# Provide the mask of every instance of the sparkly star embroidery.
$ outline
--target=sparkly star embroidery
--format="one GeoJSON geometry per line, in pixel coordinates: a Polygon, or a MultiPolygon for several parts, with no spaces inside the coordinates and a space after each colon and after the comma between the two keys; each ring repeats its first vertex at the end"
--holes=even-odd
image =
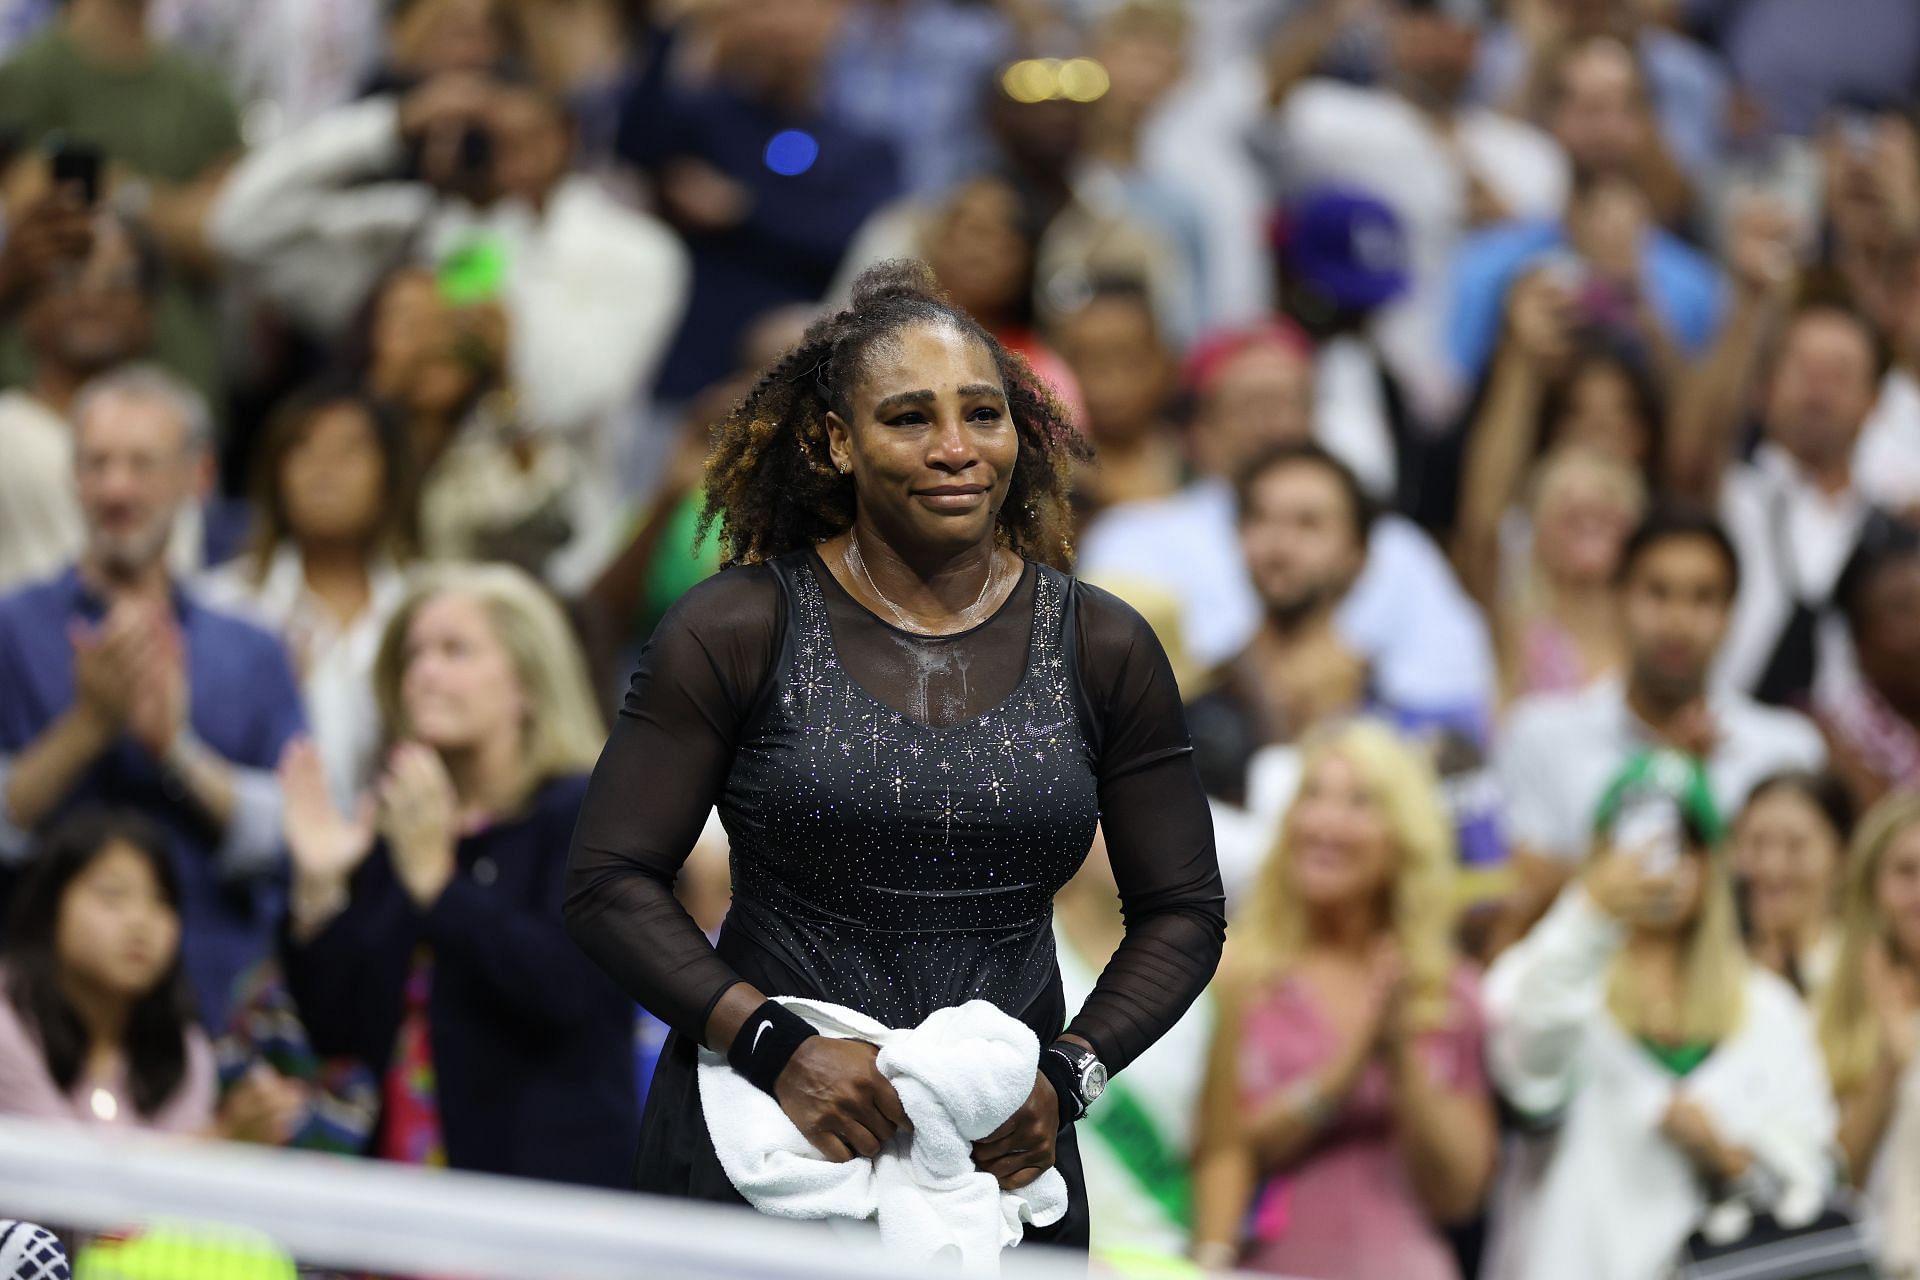
{"type": "Polygon", "coordinates": [[[870,747],[873,753],[873,762],[877,764],[878,753],[881,746],[893,743],[896,739],[880,722],[879,716],[871,717],[868,727],[859,735],[861,743],[870,747]]]}
{"type": "Polygon", "coordinates": [[[991,793],[996,804],[1001,803],[1004,798],[1004,794],[1007,784],[996,775],[990,775],[989,780],[981,784],[982,789],[991,793]]]}

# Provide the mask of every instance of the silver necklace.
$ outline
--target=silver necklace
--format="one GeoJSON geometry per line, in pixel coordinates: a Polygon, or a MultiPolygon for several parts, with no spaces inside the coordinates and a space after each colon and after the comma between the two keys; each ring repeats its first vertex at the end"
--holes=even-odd
{"type": "MultiPolygon", "coordinates": [[[[915,622],[880,590],[872,577],[860,550],[856,534],[850,531],[846,559],[872,594],[891,612],[901,628],[919,634],[927,635],[940,634],[915,622]]],[[[997,557],[990,564],[979,595],[959,616],[965,622],[979,611],[995,581],[997,557]]]]}

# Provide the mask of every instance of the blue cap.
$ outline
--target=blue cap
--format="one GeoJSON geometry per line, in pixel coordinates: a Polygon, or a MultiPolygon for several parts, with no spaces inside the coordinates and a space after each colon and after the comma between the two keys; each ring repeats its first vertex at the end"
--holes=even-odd
{"type": "Polygon", "coordinates": [[[1407,290],[1410,278],[1406,238],[1398,216],[1377,197],[1356,189],[1325,187],[1306,191],[1281,210],[1274,222],[1273,239],[1284,271],[1309,284],[1342,307],[1368,311],[1394,299],[1407,290]]]}

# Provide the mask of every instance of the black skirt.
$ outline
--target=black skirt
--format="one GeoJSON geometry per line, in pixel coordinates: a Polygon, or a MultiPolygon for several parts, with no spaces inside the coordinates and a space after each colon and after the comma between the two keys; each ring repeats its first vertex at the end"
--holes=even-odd
{"type": "MultiPolygon", "coordinates": [[[[697,1041],[676,1031],[669,1036],[661,1052],[647,1096],[635,1173],[635,1187],[643,1193],[742,1205],[747,1202],[732,1185],[719,1160],[705,1122],[697,1082],[697,1041]]],[[[1067,1213],[1053,1225],[1027,1228],[1025,1243],[1088,1249],[1089,1221],[1085,1184],[1075,1135],[1071,1128],[1059,1134],[1056,1165],[1066,1181],[1069,1200],[1067,1213]]],[[[761,949],[742,941],[740,930],[723,930],[719,950],[745,979],[763,992],[813,997],[804,978],[761,949]]],[[[1057,967],[1043,995],[1019,1015],[1043,1044],[1052,1042],[1063,1023],[1064,1003],[1057,967]]]]}

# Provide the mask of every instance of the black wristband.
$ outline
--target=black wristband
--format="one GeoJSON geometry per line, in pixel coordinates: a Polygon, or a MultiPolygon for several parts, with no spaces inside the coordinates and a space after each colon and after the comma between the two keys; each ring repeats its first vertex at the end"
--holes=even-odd
{"type": "Polygon", "coordinates": [[[744,1022],[727,1050],[727,1060],[732,1067],[769,1096],[774,1096],[775,1082],[802,1042],[818,1033],[810,1023],[774,1000],[767,1000],[744,1022]]]}
{"type": "Polygon", "coordinates": [[[1083,1114],[1078,1082],[1073,1066],[1066,1057],[1049,1047],[1041,1051],[1038,1071],[1053,1085],[1056,1092],[1060,1114],[1060,1130],[1064,1131],[1083,1114]]]}

